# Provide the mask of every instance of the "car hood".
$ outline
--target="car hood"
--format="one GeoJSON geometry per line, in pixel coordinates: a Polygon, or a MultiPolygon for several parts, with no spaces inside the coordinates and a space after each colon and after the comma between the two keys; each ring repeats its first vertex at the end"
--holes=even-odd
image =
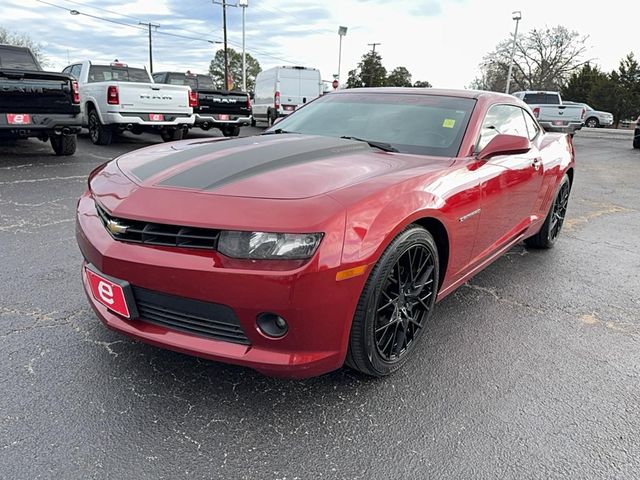
{"type": "Polygon", "coordinates": [[[227,196],[278,199],[297,199],[314,197],[369,180],[414,168],[438,170],[450,165],[449,159],[382,152],[362,142],[329,137],[289,134],[256,136],[236,139],[219,139],[193,140],[153,146],[127,154],[117,159],[118,168],[132,181],[144,188],[194,191],[227,196]]]}

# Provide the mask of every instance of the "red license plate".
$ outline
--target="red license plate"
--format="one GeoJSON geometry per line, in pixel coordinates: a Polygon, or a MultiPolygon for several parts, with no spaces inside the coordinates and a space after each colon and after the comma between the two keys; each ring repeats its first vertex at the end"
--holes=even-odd
{"type": "Polygon", "coordinates": [[[218,117],[219,120],[223,120],[225,121],[229,120],[229,115],[225,114],[222,114],[218,115],[218,117]]]}
{"type": "Polygon", "coordinates": [[[149,114],[150,121],[164,121],[164,115],[162,114],[149,114]]]}
{"type": "Polygon", "coordinates": [[[132,317],[126,298],[125,288],[128,289],[129,285],[127,282],[115,281],[109,279],[104,276],[97,273],[87,266],[85,266],[85,272],[94,298],[100,303],[112,311],[124,317],[128,318],[132,317]]]}
{"type": "Polygon", "coordinates": [[[29,114],[6,114],[8,124],[13,125],[26,125],[31,124],[31,118],[29,114]]]}

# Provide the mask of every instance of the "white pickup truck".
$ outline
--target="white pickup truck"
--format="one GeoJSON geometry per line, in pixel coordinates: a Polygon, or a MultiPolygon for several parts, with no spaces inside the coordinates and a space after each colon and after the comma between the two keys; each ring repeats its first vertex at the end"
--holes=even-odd
{"type": "Polygon", "coordinates": [[[563,104],[559,92],[541,91],[523,91],[513,93],[513,95],[527,103],[540,124],[547,132],[556,132],[565,133],[573,135],[576,131],[582,128],[586,111],[584,107],[576,105],[569,105],[563,104]]]}
{"type": "Polygon", "coordinates": [[[195,119],[192,107],[197,104],[197,96],[189,87],[154,83],[146,69],[132,68],[117,61],[108,65],[94,64],[88,61],[68,65],[63,71],[78,80],[83,126],[88,127],[92,143],[99,145],[107,145],[111,143],[114,132],[130,131],[136,134],[147,132],[159,133],[164,141],[181,140],[185,130],[193,126],[195,119]]]}

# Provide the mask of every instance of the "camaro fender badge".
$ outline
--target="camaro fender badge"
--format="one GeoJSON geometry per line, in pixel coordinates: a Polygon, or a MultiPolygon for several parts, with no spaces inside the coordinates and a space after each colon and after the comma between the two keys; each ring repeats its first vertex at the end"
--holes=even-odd
{"type": "Polygon", "coordinates": [[[107,222],[107,229],[113,234],[125,234],[127,231],[129,227],[125,225],[119,223],[118,221],[109,219],[107,222]]]}
{"type": "Polygon", "coordinates": [[[463,222],[472,217],[480,213],[481,211],[481,209],[479,208],[459,218],[459,222],[463,222]]]}

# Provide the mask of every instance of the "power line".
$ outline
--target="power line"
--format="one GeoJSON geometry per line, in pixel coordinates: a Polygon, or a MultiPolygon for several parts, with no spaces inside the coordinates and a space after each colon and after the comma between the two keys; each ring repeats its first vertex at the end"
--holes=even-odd
{"type": "Polygon", "coordinates": [[[78,6],[82,6],[88,8],[101,11],[122,17],[131,18],[129,19],[135,20],[139,22],[142,19],[128,15],[110,10],[104,8],[91,5],[73,0],[64,0],[65,2],[73,4],[78,6]]]}
{"type": "MultiPolygon", "coordinates": [[[[43,0],[36,0],[37,2],[66,11],[75,15],[80,15],[97,20],[103,21],[147,32],[147,28],[117,20],[102,17],[79,11],[43,0]]],[[[222,43],[220,40],[211,40],[198,36],[198,37],[179,34],[164,30],[165,31],[156,31],[156,35],[161,35],[188,40],[202,42],[206,42],[211,44],[222,43]]],[[[254,53],[287,63],[294,65],[302,63],[276,56],[266,52],[253,48],[254,53]]],[[[229,40],[228,43],[240,48],[241,44],[229,40]]],[[[195,35],[203,35],[198,32],[187,32],[195,35]]],[[[109,13],[120,15],[114,12],[109,11],[109,13]]],[[[72,2],[79,4],[81,2],[72,2]]]]}

